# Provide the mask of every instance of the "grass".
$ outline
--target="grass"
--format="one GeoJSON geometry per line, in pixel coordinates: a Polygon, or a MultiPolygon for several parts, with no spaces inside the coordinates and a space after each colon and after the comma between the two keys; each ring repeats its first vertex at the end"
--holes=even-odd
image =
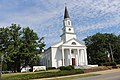
{"type": "Polygon", "coordinates": [[[7,74],[3,74],[2,77],[3,80],[24,80],[35,79],[42,78],[55,77],[61,76],[70,75],[77,74],[84,73],[84,71],[80,69],[76,70],[66,71],[52,71],[54,70],[50,71],[46,71],[36,72],[32,73],[34,72],[24,73],[17,73],[7,74]]]}
{"type": "Polygon", "coordinates": [[[46,71],[34,72],[22,73],[18,73],[4,74],[2,75],[2,79],[5,80],[23,80],[36,79],[45,78],[54,77],[65,76],[64,78],[57,78],[54,80],[70,80],[84,77],[95,76],[100,74],[93,74],[85,75],[83,74],[79,76],[66,77],[66,74],[67,75],[71,75],[83,73],[86,72],[84,73],[89,72],[91,72],[104,70],[108,70],[108,68],[106,67],[101,66],[103,67],[92,68],[84,70],[84,71],[80,69],[76,70],[65,71],[63,70],[64,71],[56,70],[50,70],[46,71]]]}
{"type": "Polygon", "coordinates": [[[79,78],[88,77],[100,75],[101,74],[85,74],[85,75],[73,76],[69,77],[59,78],[51,79],[54,80],[74,80],[79,78]]]}
{"type": "Polygon", "coordinates": [[[12,73],[6,74],[2,74],[2,79],[5,80],[19,80],[15,78],[17,77],[15,76],[21,76],[30,75],[41,74],[39,73],[43,74],[45,72],[58,72],[60,70],[51,70],[47,71],[43,71],[37,72],[33,72],[21,73],[12,73]],[[16,79],[13,79],[14,78],[16,79]]]}

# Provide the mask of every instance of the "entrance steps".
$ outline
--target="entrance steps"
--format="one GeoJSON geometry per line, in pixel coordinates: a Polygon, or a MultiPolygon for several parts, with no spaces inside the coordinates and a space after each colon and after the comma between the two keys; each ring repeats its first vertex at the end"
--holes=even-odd
{"type": "Polygon", "coordinates": [[[94,67],[98,67],[98,65],[80,65],[78,66],[74,66],[75,69],[86,69],[94,67]]]}

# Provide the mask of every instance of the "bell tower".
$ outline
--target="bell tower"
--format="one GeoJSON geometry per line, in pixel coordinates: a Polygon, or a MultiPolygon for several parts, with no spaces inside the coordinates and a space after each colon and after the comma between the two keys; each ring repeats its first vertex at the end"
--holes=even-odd
{"type": "Polygon", "coordinates": [[[74,32],[74,27],[73,29],[72,25],[68,12],[67,7],[65,5],[64,18],[63,23],[64,27],[62,28],[63,32],[63,34],[61,36],[61,40],[63,40],[65,42],[73,38],[77,39],[76,38],[76,34],[74,32]]]}

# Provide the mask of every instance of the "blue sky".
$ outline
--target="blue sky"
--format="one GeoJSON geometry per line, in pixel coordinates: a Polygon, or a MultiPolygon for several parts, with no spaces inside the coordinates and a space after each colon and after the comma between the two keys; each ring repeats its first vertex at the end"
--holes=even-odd
{"type": "Polygon", "coordinates": [[[81,41],[88,36],[90,36],[98,32],[105,33],[113,33],[117,35],[119,35],[120,33],[120,0],[0,0],[0,27],[4,27],[9,26],[13,23],[22,25],[20,26],[23,27],[28,27],[28,26],[36,32],[39,36],[40,37],[45,36],[45,40],[44,40],[47,46],[46,47],[46,48],[50,46],[55,43],[60,41],[60,36],[62,33],[63,23],[63,19],[64,9],[65,3],[67,3],[68,11],[69,12],[73,27],[74,27],[76,33],[79,40],[81,41]]]}

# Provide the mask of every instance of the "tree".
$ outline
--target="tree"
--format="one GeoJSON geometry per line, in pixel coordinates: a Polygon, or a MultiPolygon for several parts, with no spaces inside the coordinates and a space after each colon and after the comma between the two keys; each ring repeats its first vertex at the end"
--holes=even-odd
{"type": "Polygon", "coordinates": [[[118,38],[115,45],[114,46],[114,53],[113,51],[114,54],[114,58],[116,63],[120,64],[120,35],[118,35],[118,38]]]}
{"type": "Polygon", "coordinates": [[[42,49],[43,49],[45,45],[43,41],[41,41],[45,38],[41,37],[43,38],[38,38],[37,34],[32,30],[29,27],[21,29],[20,25],[12,24],[12,25],[5,28],[0,28],[0,54],[2,53],[4,56],[4,63],[8,64],[7,65],[7,69],[10,70],[14,71],[15,72],[20,72],[21,68],[21,66],[24,66],[31,65],[31,61],[33,65],[37,63],[36,60],[38,61],[38,54],[40,54],[42,49]]]}
{"type": "Polygon", "coordinates": [[[3,64],[2,66],[4,60],[3,61],[3,57],[4,57],[6,58],[4,59],[10,59],[8,58],[10,57],[5,57],[7,55],[7,53],[9,42],[9,38],[8,33],[9,35],[8,31],[9,32],[8,28],[0,28],[0,60],[1,64],[0,65],[0,70],[2,74],[2,68],[3,64]]]}
{"type": "Polygon", "coordinates": [[[9,43],[8,56],[9,56],[11,60],[12,61],[8,63],[10,63],[14,66],[13,67],[14,72],[18,72],[16,71],[20,72],[20,62],[21,64],[20,57],[21,59],[20,54],[21,56],[20,51],[20,43],[21,45],[20,39],[21,37],[19,36],[23,35],[21,33],[21,29],[20,25],[12,24],[9,28],[9,41],[10,45],[9,43]]]}
{"type": "Polygon", "coordinates": [[[28,27],[26,28],[24,28],[23,31],[23,35],[21,40],[22,40],[21,48],[20,52],[24,55],[22,55],[22,59],[24,64],[21,65],[26,66],[28,65],[31,66],[38,64],[39,58],[38,59],[38,54],[42,53],[41,52],[41,49],[43,49],[45,45],[44,42],[41,41],[44,39],[43,37],[39,39],[36,33],[28,27]]]}
{"type": "MultiPolygon", "coordinates": [[[[92,36],[90,36],[84,39],[85,43],[87,46],[88,56],[88,60],[90,64],[96,64],[103,63],[107,61],[107,56],[106,52],[108,52],[112,54],[113,52],[113,56],[116,56],[114,55],[119,53],[115,52],[118,50],[118,46],[120,46],[120,43],[117,41],[119,40],[117,36],[113,34],[109,34],[105,33],[106,34],[98,33],[92,36]]],[[[116,62],[116,57],[115,60],[116,62]]]]}

